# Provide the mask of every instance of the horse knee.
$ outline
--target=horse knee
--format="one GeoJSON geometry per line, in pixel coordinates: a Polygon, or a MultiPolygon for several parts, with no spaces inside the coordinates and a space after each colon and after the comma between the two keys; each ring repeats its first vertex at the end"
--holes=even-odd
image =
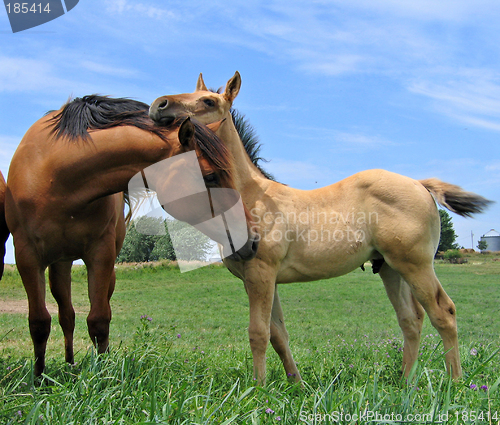
{"type": "Polygon", "coordinates": [[[47,311],[47,316],[43,317],[44,318],[29,319],[29,327],[32,340],[35,345],[45,344],[50,334],[51,318],[50,313],[49,315],[47,311]]]}

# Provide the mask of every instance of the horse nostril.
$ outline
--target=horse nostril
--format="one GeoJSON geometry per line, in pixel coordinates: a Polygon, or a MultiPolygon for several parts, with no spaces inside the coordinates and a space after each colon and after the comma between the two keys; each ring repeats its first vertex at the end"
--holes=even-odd
{"type": "Polygon", "coordinates": [[[168,100],[166,100],[162,101],[158,106],[158,109],[164,109],[166,108],[168,104],[168,100]]]}

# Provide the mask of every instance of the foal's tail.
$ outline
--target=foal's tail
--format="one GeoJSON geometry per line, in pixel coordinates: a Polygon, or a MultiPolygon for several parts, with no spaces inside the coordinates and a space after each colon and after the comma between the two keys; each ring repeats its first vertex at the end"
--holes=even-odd
{"type": "Polygon", "coordinates": [[[435,178],[429,178],[431,179],[419,180],[419,181],[435,198],[438,203],[453,212],[464,217],[471,217],[473,214],[482,212],[493,202],[481,196],[471,192],[467,192],[458,186],[447,183],[435,178]]]}

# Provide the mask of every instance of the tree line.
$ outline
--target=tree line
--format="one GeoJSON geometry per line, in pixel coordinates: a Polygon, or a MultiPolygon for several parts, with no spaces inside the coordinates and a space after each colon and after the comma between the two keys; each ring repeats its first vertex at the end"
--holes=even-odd
{"type": "Polygon", "coordinates": [[[117,258],[116,262],[141,262],[156,261],[164,259],[168,259],[174,261],[178,259],[190,261],[196,260],[201,261],[205,260],[212,249],[212,245],[210,239],[188,224],[172,219],[165,219],[157,217],[142,216],[135,220],[133,220],[129,226],[122,248],[117,258]]]}

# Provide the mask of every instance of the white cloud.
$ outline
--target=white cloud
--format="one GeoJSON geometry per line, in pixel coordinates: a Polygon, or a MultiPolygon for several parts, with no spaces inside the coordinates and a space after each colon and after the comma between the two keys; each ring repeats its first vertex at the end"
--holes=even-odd
{"type": "Polygon", "coordinates": [[[22,58],[18,57],[0,57],[0,91],[37,91],[42,87],[50,89],[67,85],[69,81],[55,76],[56,73],[53,65],[43,60],[22,58]]]}
{"type": "Polygon", "coordinates": [[[167,10],[160,7],[153,6],[135,2],[131,2],[127,0],[106,0],[105,3],[107,11],[112,14],[116,13],[123,14],[133,14],[137,17],[138,15],[144,17],[161,20],[169,18],[175,18],[176,16],[171,10],[167,10]]]}
{"type": "Polygon", "coordinates": [[[342,143],[346,149],[350,149],[354,148],[357,149],[361,148],[374,149],[379,149],[384,146],[392,146],[396,145],[396,143],[375,135],[370,135],[355,133],[335,132],[334,139],[338,142],[342,143]]]}
{"type": "Polygon", "coordinates": [[[104,75],[107,75],[124,78],[132,77],[136,77],[141,74],[137,70],[124,68],[107,64],[100,62],[86,60],[81,62],[81,66],[86,69],[93,72],[104,75]]]}
{"type": "Polygon", "coordinates": [[[409,84],[408,89],[412,92],[427,97],[433,101],[433,107],[437,111],[463,123],[496,131],[500,131],[500,76],[487,69],[462,69],[457,71],[446,70],[437,75],[428,74],[426,80],[415,81],[409,84]]]}
{"type": "MultiPolygon", "coordinates": [[[[417,2],[409,2],[405,0],[387,0],[376,2],[369,0],[352,0],[347,3],[349,8],[355,9],[370,10],[377,13],[392,16],[429,21],[437,20],[442,21],[452,21],[459,22],[470,19],[471,16],[481,16],[486,17],[493,13],[498,12],[498,3],[492,0],[480,0],[473,2],[466,0],[442,0],[438,2],[431,0],[420,0],[417,2]]],[[[340,4],[347,4],[340,0],[336,0],[335,3],[340,4]]]]}

